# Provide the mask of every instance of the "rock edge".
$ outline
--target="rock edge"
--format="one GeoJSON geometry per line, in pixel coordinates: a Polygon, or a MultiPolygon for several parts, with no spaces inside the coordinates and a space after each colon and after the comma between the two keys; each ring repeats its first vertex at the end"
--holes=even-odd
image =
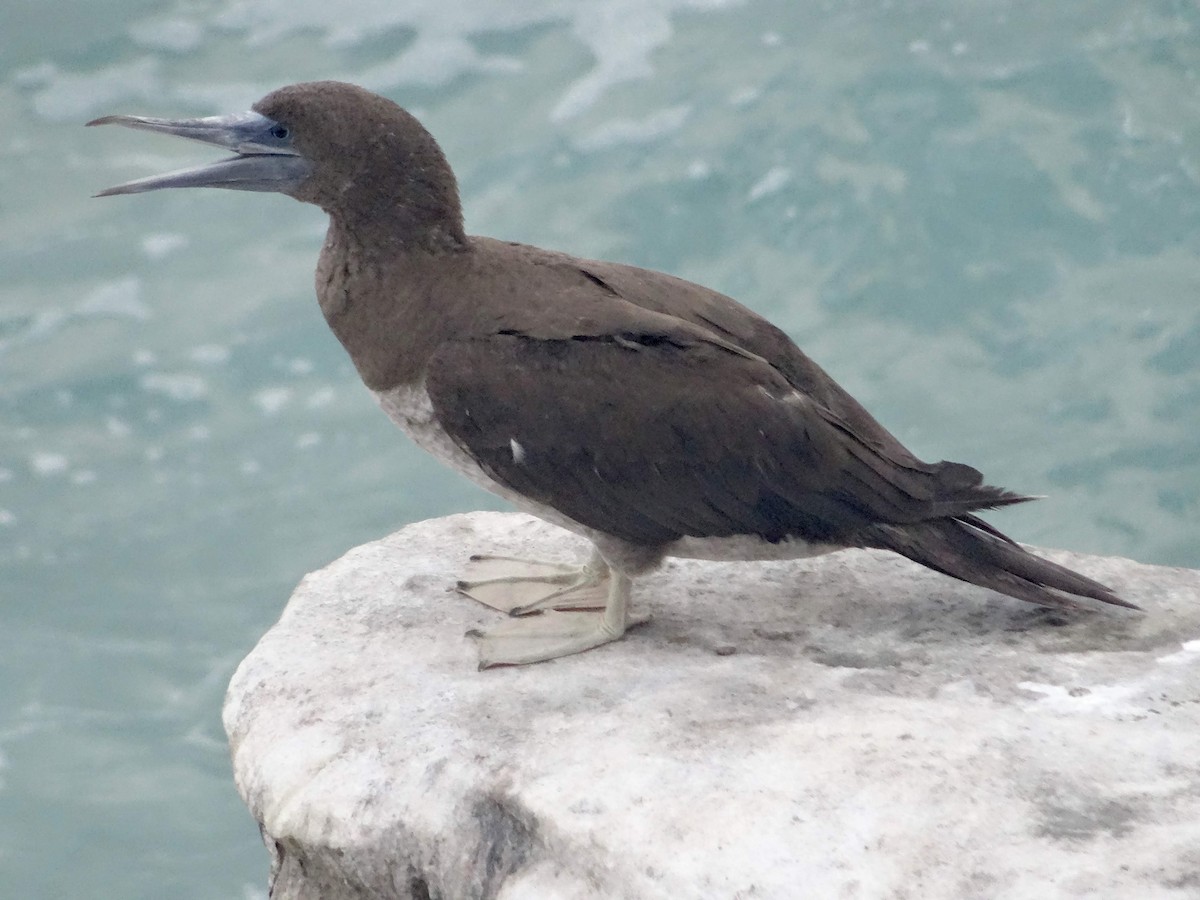
{"type": "Polygon", "coordinates": [[[616,644],[542,665],[477,672],[467,630],[495,620],[497,613],[447,590],[469,553],[494,552],[570,561],[585,554],[578,539],[526,515],[475,513],[422,522],[352,551],[299,583],[281,618],[237,669],[223,710],[238,788],[261,828],[271,856],[273,900],[364,898],[863,898],[1193,898],[1200,895],[1200,572],[1062,552],[1045,554],[1109,584],[1148,613],[1104,611],[1067,618],[943,577],[889,554],[859,551],[782,563],[714,563],[674,560],[635,587],[635,602],[654,618],[616,644]]]}

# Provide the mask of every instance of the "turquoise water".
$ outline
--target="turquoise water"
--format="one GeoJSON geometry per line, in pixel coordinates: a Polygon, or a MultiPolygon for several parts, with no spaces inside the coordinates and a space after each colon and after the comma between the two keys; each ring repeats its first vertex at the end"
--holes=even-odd
{"type": "Polygon", "coordinates": [[[996,483],[1049,498],[992,518],[1024,542],[1200,567],[1200,13],[1188,2],[718,2],[714,0],[474,0],[434,3],[244,0],[16,2],[0,13],[0,552],[0,895],[16,897],[265,897],[265,854],[232,786],[218,710],[230,671],[277,616],[297,579],[353,546],[430,515],[500,505],[412,449],[377,410],[319,316],[310,281],[324,226],[321,213],[281,197],[212,191],[91,200],[90,193],[121,181],[215,158],[203,147],[116,129],[84,131],[82,121],[109,112],[191,116],[241,110],[278,84],[329,76],[363,83],[414,109],[440,139],[460,176],[470,230],[671,271],[731,293],[778,322],[919,454],[973,463],[996,483]]]}

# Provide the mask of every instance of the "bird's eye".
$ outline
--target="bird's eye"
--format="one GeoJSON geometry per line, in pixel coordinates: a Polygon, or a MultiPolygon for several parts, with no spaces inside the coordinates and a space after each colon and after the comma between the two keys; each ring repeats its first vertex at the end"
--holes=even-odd
{"type": "Polygon", "coordinates": [[[269,134],[274,138],[280,140],[286,140],[290,135],[290,130],[285,126],[280,124],[276,124],[269,130],[269,134]]]}

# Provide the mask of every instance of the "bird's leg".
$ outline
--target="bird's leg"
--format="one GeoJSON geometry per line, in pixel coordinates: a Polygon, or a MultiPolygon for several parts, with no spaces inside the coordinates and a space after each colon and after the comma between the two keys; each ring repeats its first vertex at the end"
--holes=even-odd
{"type": "Polygon", "coordinates": [[[614,570],[610,572],[606,602],[603,611],[585,611],[565,612],[550,610],[535,616],[512,618],[487,631],[472,630],[467,635],[478,640],[480,669],[506,665],[519,665],[545,661],[585,651],[620,638],[628,628],[646,621],[649,617],[630,615],[629,604],[632,582],[629,576],[614,570]]]}
{"type": "Polygon", "coordinates": [[[605,605],[608,592],[609,566],[594,547],[590,559],[581,567],[500,556],[472,555],[463,579],[457,581],[456,590],[491,607],[515,616],[522,616],[545,610],[558,609],[602,609],[605,605]]]}

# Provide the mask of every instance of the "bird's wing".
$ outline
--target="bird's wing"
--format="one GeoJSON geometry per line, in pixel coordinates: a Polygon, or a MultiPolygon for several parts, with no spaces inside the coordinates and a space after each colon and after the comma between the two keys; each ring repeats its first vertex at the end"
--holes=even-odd
{"type": "Polygon", "coordinates": [[[450,435],[499,482],[590,527],[636,543],[662,544],[682,536],[715,537],[749,534],[776,541],[792,536],[819,542],[854,543],[854,532],[872,524],[918,522],[1016,501],[1015,495],[981,485],[981,475],[969,467],[950,463],[901,465],[856,436],[836,415],[794,387],[769,363],[734,346],[696,336],[694,329],[657,328],[606,333],[533,335],[516,330],[443,343],[430,362],[425,383],[437,416],[450,435]]]}
{"type": "Polygon", "coordinates": [[[700,285],[663,273],[612,262],[571,259],[571,264],[624,300],[648,310],[668,315],[706,329],[719,337],[768,360],[794,386],[836,416],[861,439],[900,464],[922,463],[815,362],[811,359],[778,327],[732,298],[700,285]]]}

